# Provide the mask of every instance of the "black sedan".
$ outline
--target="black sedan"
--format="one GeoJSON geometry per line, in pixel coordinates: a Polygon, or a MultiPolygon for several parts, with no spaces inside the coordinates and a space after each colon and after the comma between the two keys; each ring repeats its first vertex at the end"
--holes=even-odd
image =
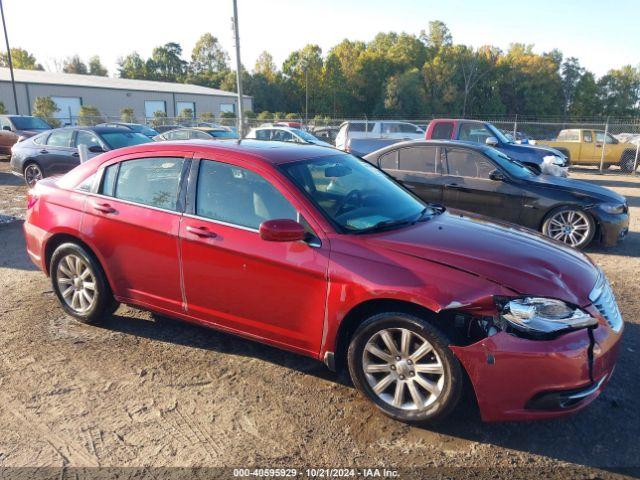
{"type": "Polygon", "coordinates": [[[80,164],[79,145],[86,145],[90,157],[106,151],[133,145],[150,142],[148,137],[140,133],[132,132],[129,128],[109,127],[67,127],[48,131],[16,143],[12,148],[12,154],[10,164],[13,173],[23,177],[28,185],[32,186],[39,180],[48,176],[65,173],[80,164]]]}
{"type": "Polygon", "coordinates": [[[522,225],[539,231],[548,236],[577,248],[585,247],[596,238],[608,247],[615,244],[627,234],[629,225],[628,206],[624,197],[606,188],[576,180],[540,174],[491,147],[463,141],[413,141],[394,144],[367,155],[365,159],[394,177],[425,201],[443,204],[448,207],[468,211],[522,225]]]}

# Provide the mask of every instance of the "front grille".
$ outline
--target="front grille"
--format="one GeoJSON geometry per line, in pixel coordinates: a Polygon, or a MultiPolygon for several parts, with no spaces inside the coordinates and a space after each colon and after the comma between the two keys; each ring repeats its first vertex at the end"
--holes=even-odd
{"type": "Polygon", "coordinates": [[[610,284],[605,275],[601,272],[595,286],[590,295],[590,299],[615,332],[619,332],[622,328],[623,320],[610,284]]]}

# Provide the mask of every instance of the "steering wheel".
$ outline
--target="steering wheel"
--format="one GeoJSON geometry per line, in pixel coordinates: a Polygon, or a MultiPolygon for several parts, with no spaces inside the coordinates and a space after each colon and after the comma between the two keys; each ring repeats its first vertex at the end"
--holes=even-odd
{"type": "Polygon", "coordinates": [[[354,189],[347,194],[340,203],[336,211],[335,215],[336,217],[342,214],[346,206],[350,204],[351,201],[357,200],[358,204],[362,204],[362,196],[360,190],[354,189]]]}

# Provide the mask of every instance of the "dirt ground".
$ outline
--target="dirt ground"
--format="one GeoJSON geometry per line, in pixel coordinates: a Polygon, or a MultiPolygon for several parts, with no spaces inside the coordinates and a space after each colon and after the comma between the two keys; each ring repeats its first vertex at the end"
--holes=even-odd
{"type": "Polygon", "coordinates": [[[613,284],[623,316],[627,322],[618,366],[606,391],[586,410],[565,419],[533,423],[482,424],[471,397],[447,423],[434,428],[413,428],[383,416],[351,387],[347,379],[327,371],[319,362],[221,333],[167,319],[153,318],[146,312],[123,306],[99,327],[82,325],[66,316],[55,298],[48,279],[31,264],[26,255],[19,217],[23,216],[25,191],[21,180],[8,174],[8,163],[0,161],[0,467],[80,467],[101,466],[155,467],[187,466],[284,467],[462,467],[455,476],[493,479],[496,471],[515,468],[527,476],[598,478],[616,476],[623,469],[628,476],[640,477],[638,437],[640,433],[640,380],[637,357],[640,350],[640,288],[640,177],[574,172],[572,176],[610,187],[626,196],[631,206],[631,231],[626,241],[614,249],[591,248],[587,253],[604,269],[613,284]]]}

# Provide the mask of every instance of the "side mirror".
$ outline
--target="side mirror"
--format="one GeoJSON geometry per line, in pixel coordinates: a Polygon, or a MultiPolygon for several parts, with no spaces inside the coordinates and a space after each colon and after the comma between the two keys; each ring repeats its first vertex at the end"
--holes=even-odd
{"type": "Polygon", "coordinates": [[[497,170],[494,170],[489,173],[489,177],[491,180],[498,181],[504,181],[506,178],[503,173],[496,169],[497,170]]]}
{"type": "Polygon", "coordinates": [[[485,141],[485,144],[493,147],[496,147],[498,144],[499,143],[497,138],[493,136],[489,136],[491,137],[487,137],[485,141]]]}
{"type": "Polygon", "coordinates": [[[12,131],[10,126],[8,125],[6,125],[2,127],[2,129],[8,131],[12,131]]]}
{"type": "Polygon", "coordinates": [[[266,241],[283,242],[294,242],[304,240],[306,232],[303,226],[294,220],[286,219],[276,219],[263,222],[259,228],[259,233],[261,238],[266,241]]]}
{"type": "Polygon", "coordinates": [[[91,145],[93,146],[88,147],[88,151],[92,153],[102,153],[106,151],[101,147],[96,145],[91,145]]]}

